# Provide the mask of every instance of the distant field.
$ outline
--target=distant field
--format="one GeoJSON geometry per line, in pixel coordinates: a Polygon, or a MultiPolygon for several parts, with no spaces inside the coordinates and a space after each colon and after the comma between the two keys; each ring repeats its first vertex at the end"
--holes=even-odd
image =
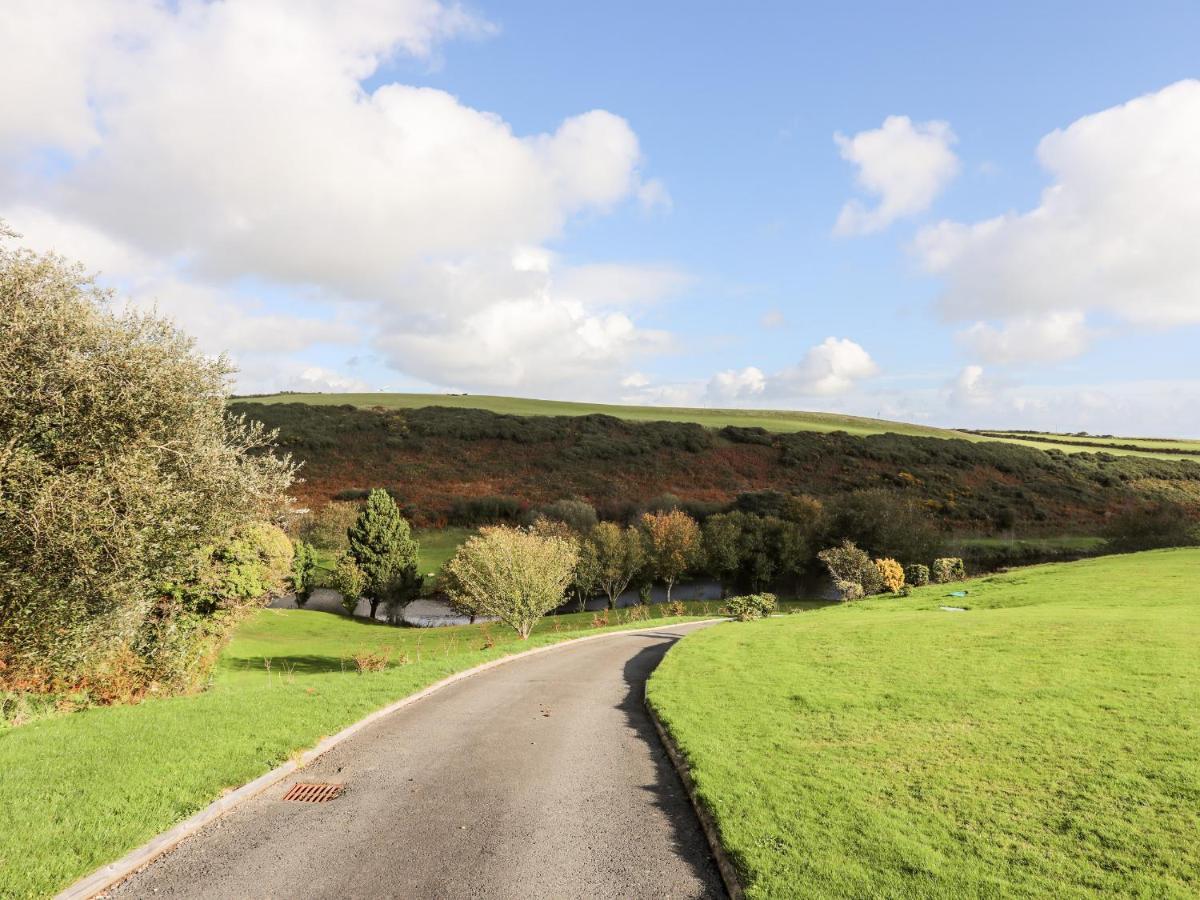
{"type": "Polygon", "coordinates": [[[1124,555],[1023,569],[962,584],[968,596],[947,600],[948,586],[930,586],[906,598],[881,598],[690,635],[671,650],[649,682],[649,697],[688,756],[699,789],[746,883],[749,898],[1200,896],[1200,776],[1195,739],[1200,730],[1200,549],[1124,555]],[[968,607],[965,612],[942,611],[943,604],[968,607]]]}
{"type": "MultiPolygon", "coordinates": [[[[478,395],[382,393],[290,393],[238,397],[237,400],[264,403],[299,403],[315,405],[349,405],[363,408],[410,409],[432,406],[487,410],[495,413],[526,416],[569,416],[601,414],[631,421],[665,421],[694,423],[713,428],[729,426],[756,427],[779,433],[841,431],[860,436],[886,433],[976,441],[997,440],[1042,449],[1058,449],[1068,453],[1099,452],[1179,460],[1181,455],[1167,450],[1193,447],[1200,460],[1200,442],[1175,441],[1157,442],[1150,439],[1133,439],[1138,448],[1125,449],[1076,443],[1075,439],[1057,435],[1036,436],[1005,432],[966,432],[887,420],[817,412],[774,410],[687,408],[598,404],[478,395]]],[[[1118,438],[1117,443],[1129,443],[1126,439],[1118,438]]]]}
{"type": "Polygon", "coordinates": [[[1155,438],[1136,438],[1117,436],[1106,437],[1047,433],[1037,433],[988,430],[972,432],[980,436],[994,438],[1032,446],[1055,446],[1077,452],[1081,450],[1102,451],[1117,453],[1139,450],[1161,455],[1165,458],[1195,456],[1200,459],[1200,440],[1163,439],[1155,438]]]}

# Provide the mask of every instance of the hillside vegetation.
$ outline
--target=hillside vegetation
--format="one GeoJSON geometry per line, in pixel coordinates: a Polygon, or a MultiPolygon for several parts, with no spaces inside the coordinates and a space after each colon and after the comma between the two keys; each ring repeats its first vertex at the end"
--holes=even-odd
{"type": "Polygon", "coordinates": [[[1163,460],[1099,453],[1064,454],[995,442],[888,433],[857,436],[841,431],[780,433],[737,425],[714,429],[683,422],[631,422],[605,415],[521,416],[450,407],[366,411],[349,405],[265,404],[241,401],[233,408],[280,430],[280,445],[305,462],[297,494],[316,505],[339,496],[353,497],[372,487],[390,488],[417,525],[463,522],[465,506],[512,510],[571,497],[587,499],[605,518],[628,519],[641,505],[665,493],[716,510],[747,494],[769,490],[827,498],[866,488],[885,488],[921,501],[947,526],[988,531],[1017,524],[1078,534],[1099,528],[1114,508],[1150,499],[1200,503],[1200,463],[1178,458],[1163,460]]]}
{"type": "Polygon", "coordinates": [[[944,587],[921,588],[905,599],[877,599],[690,635],[672,650],[648,683],[650,698],[691,762],[701,797],[713,816],[753,898],[827,897],[1196,896],[1200,887],[1200,773],[1195,746],[1200,727],[1200,551],[1176,549],[1020,570],[963,584],[968,597],[947,600],[944,587]],[[967,606],[966,612],[943,612],[942,604],[967,606]]]}
{"type": "Polygon", "coordinates": [[[300,403],[319,406],[348,405],[363,409],[398,410],[436,406],[455,409],[480,409],[501,414],[524,416],[571,416],[604,415],[632,422],[671,422],[692,423],[719,430],[727,426],[762,429],[778,433],[809,431],[823,433],[838,431],[861,436],[887,433],[980,441],[995,440],[1072,453],[1103,449],[1115,454],[1173,459],[1181,446],[1190,455],[1200,456],[1200,442],[1179,442],[1117,438],[1093,445],[1066,435],[1041,435],[1033,437],[1031,432],[987,431],[962,431],[882,419],[821,412],[780,410],[687,408],[570,402],[484,395],[396,393],[285,393],[239,397],[239,401],[258,403],[300,403]]]}

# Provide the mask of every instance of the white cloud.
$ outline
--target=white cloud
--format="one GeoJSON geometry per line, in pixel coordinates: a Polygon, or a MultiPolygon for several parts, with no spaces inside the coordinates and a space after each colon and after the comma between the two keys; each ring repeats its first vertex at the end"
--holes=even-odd
{"type": "Polygon", "coordinates": [[[829,337],[820,344],[809,349],[799,364],[772,377],[772,393],[786,396],[819,395],[829,396],[845,393],[853,388],[858,382],[878,373],[878,367],[864,348],[852,340],[829,337]]]}
{"type": "Polygon", "coordinates": [[[1086,324],[1084,313],[1078,311],[1049,312],[1041,316],[1024,316],[1009,320],[999,327],[983,322],[978,322],[959,333],[958,338],[973,354],[987,362],[996,363],[1029,362],[1054,362],[1078,356],[1087,349],[1092,333],[1086,324]]]}
{"type": "Polygon", "coordinates": [[[865,349],[852,340],[830,337],[821,343],[810,348],[798,364],[769,375],[753,365],[740,370],[733,369],[717,372],[707,383],[704,396],[708,403],[744,402],[842,396],[853,390],[862,381],[878,373],[878,368],[865,349]]]}
{"type": "Polygon", "coordinates": [[[624,118],[604,110],[583,111],[544,133],[519,135],[497,114],[472,108],[445,91],[396,83],[363,86],[396,53],[429,60],[446,38],[487,34],[492,26],[454,6],[428,0],[230,0],[220,3],[101,0],[68,10],[57,2],[21,0],[6,10],[0,38],[0,160],[0,203],[23,214],[11,217],[33,245],[55,244],[61,252],[105,269],[139,304],[152,297],[206,346],[233,350],[259,378],[270,356],[282,382],[304,376],[303,360],[282,361],[280,353],[302,354],[314,343],[358,340],[385,350],[391,365],[413,377],[466,386],[556,386],[556,379],[610,378],[634,356],[666,345],[665,334],[639,328],[627,307],[665,297],[687,282],[671,265],[564,266],[544,247],[579,213],[604,213],[626,200],[661,209],[670,203],[665,185],[642,176],[639,141],[624,118]],[[247,297],[247,283],[264,286],[270,302],[247,297]]]}
{"type": "Polygon", "coordinates": [[[927,270],[943,278],[945,285],[940,307],[951,319],[1044,317],[1051,313],[1106,312],[1132,324],[1159,326],[1200,323],[1200,254],[1196,253],[1195,237],[1200,231],[1200,81],[1189,80],[1083,118],[1046,136],[1038,146],[1038,160],[1054,179],[1035,208],[974,223],[945,222],[921,231],[915,244],[927,270]]]}
{"type": "Polygon", "coordinates": [[[668,213],[673,209],[673,200],[668,190],[660,179],[650,179],[641,184],[637,193],[639,201],[644,211],[651,213],[657,212],[668,213]]]}
{"type": "Polygon", "coordinates": [[[759,368],[751,366],[740,370],[728,370],[716,373],[709,382],[707,392],[710,399],[717,401],[732,401],[752,399],[762,396],[767,387],[767,377],[759,368]]]}
{"type": "Polygon", "coordinates": [[[907,116],[888,116],[880,128],[860,132],[851,137],[834,134],[842,157],[858,167],[856,182],[863,191],[878,198],[877,206],[868,210],[859,199],[848,201],[841,210],[833,232],[839,235],[862,235],[882,230],[897,219],[922,212],[930,207],[934,199],[960,171],[959,159],[950,148],[957,139],[947,122],[935,121],[914,124],[907,116]]]}

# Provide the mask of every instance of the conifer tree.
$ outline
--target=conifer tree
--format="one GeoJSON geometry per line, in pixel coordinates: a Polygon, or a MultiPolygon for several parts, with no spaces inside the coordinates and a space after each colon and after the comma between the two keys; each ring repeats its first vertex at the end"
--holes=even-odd
{"type": "Polygon", "coordinates": [[[369,601],[371,618],[375,617],[380,602],[385,601],[392,610],[416,596],[420,586],[418,571],[418,545],[412,535],[410,526],[389,494],[385,490],[373,489],[353,525],[348,529],[349,553],[365,576],[364,594],[369,601]]]}

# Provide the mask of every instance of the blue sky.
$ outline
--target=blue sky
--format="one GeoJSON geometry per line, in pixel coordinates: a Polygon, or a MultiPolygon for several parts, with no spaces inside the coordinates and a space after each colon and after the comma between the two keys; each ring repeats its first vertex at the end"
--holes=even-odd
{"type": "Polygon", "coordinates": [[[120,0],[65,21],[53,4],[30,4],[0,39],[0,63],[33,75],[20,95],[0,89],[0,213],[31,243],[81,259],[137,304],[155,303],[213,352],[227,349],[243,369],[238,388],[450,390],[633,402],[832,409],[947,424],[1200,436],[1200,379],[1193,359],[1200,328],[1200,269],[1184,238],[1200,221],[1200,100],[1195,49],[1200,9],[1195,3],[909,4],[477,3],[460,10],[420,0],[390,4],[171,4],[120,0]],[[861,203],[848,228],[834,230],[844,205],[861,203]],[[881,218],[871,211],[894,200],[898,211],[881,218]]]}

